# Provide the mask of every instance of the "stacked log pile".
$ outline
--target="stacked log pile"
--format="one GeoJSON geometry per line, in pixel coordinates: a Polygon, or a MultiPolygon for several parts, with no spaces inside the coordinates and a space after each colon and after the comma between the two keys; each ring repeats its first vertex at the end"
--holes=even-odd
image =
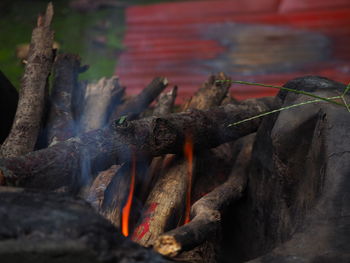
{"type": "MultiPolygon", "coordinates": [[[[0,256],[10,262],[26,260],[30,262],[74,262],[78,258],[90,262],[166,262],[175,260],[185,262],[240,262],[256,258],[254,262],[285,262],[292,255],[309,263],[316,259],[347,260],[348,229],[349,189],[347,153],[350,146],[347,133],[350,123],[347,108],[325,103],[307,104],[302,112],[297,108],[255,119],[236,125],[231,124],[282,107],[306,101],[307,96],[282,91],[274,98],[251,99],[239,102],[229,96],[231,78],[222,73],[210,76],[189,101],[180,107],[175,105],[177,86],[167,91],[168,81],[165,77],[156,77],[136,96],[128,97],[118,77],[104,78],[95,83],[78,82],[78,75],[89,67],[81,65],[79,56],[68,54],[58,54],[52,49],[53,32],[50,28],[54,8],[49,4],[46,14],[40,17],[32,36],[32,42],[18,100],[13,87],[4,75],[0,73],[0,92],[9,98],[7,108],[16,110],[9,110],[7,115],[1,112],[6,128],[1,135],[0,162],[0,256]],[[319,231],[323,251],[309,248],[316,238],[311,234],[319,231]],[[330,235],[325,234],[333,231],[340,242],[331,246],[330,235]],[[298,248],[297,242],[310,242],[302,249],[298,248]],[[51,89],[48,79],[53,73],[51,89]]],[[[343,84],[317,77],[305,77],[288,82],[285,87],[303,90],[330,98],[346,89],[343,84]]]]}

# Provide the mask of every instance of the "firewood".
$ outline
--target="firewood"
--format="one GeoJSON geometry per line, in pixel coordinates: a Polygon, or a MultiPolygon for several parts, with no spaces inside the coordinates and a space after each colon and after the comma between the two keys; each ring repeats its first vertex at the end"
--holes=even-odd
{"type": "MultiPolygon", "coordinates": [[[[103,201],[101,208],[101,214],[102,214],[113,223],[116,227],[120,227],[121,220],[122,208],[125,202],[127,196],[130,183],[130,177],[131,171],[130,166],[131,165],[127,164],[122,166],[122,168],[115,173],[111,179],[110,183],[106,189],[104,196],[103,201]]],[[[176,96],[177,86],[169,92],[163,92],[160,97],[154,111],[157,116],[161,116],[158,114],[166,114],[171,112],[176,96]]],[[[147,190],[153,175],[154,177],[155,170],[154,170],[159,162],[159,157],[154,157],[146,175],[142,176],[139,175],[135,178],[143,178],[142,183],[142,187],[140,188],[139,195],[140,199],[142,199],[142,196],[147,190]]]]}
{"type": "Polygon", "coordinates": [[[126,120],[131,120],[135,119],[138,115],[146,109],[148,105],[156,99],[162,91],[166,88],[168,84],[168,80],[162,77],[158,77],[153,79],[151,83],[145,88],[143,89],[141,93],[125,102],[124,104],[117,108],[115,112],[111,115],[110,122],[118,119],[123,116],[126,116],[126,120]]]}
{"type": "Polygon", "coordinates": [[[122,236],[116,228],[105,219],[97,214],[87,203],[82,200],[66,195],[50,192],[8,187],[0,187],[0,198],[1,202],[0,213],[0,231],[1,235],[0,242],[0,255],[2,263],[25,262],[55,262],[76,262],[80,260],[84,262],[147,262],[164,263],[168,261],[153,251],[141,247],[122,236]]]}
{"type": "Polygon", "coordinates": [[[47,81],[53,61],[54,54],[52,48],[54,34],[50,27],[53,14],[53,6],[49,2],[46,12],[44,16],[39,16],[37,23],[37,27],[33,30],[31,44],[27,63],[22,81],[20,92],[20,96],[14,122],[10,133],[1,148],[1,155],[4,157],[13,157],[25,154],[29,152],[33,151],[38,135],[44,108],[45,101],[45,89],[47,81]]]}
{"type": "Polygon", "coordinates": [[[153,116],[159,116],[157,117],[165,116],[170,113],[172,112],[173,107],[175,103],[175,100],[177,96],[177,91],[178,87],[176,86],[175,86],[168,92],[164,92],[160,94],[155,107],[153,111],[153,116]]]}
{"type": "MultiPolygon", "coordinates": [[[[163,92],[159,97],[156,105],[153,111],[153,116],[161,117],[170,114],[173,110],[174,105],[177,94],[177,86],[176,86],[168,92],[163,92]]],[[[142,187],[141,200],[144,202],[154,183],[156,179],[159,175],[162,165],[164,157],[163,156],[159,156],[153,158],[148,169],[146,177],[143,188],[142,187]]]]}
{"type": "Polygon", "coordinates": [[[76,129],[73,118],[71,108],[72,94],[74,89],[76,89],[78,84],[77,82],[78,74],[80,70],[80,59],[78,56],[69,54],[59,54],[54,62],[53,69],[54,77],[51,98],[51,104],[48,122],[47,125],[47,130],[48,143],[49,145],[57,143],[59,141],[63,141],[76,135],[75,129],[76,129]]]}
{"type": "Polygon", "coordinates": [[[18,102],[18,93],[16,89],[3,73],[0,70],[0,121],[1,125],[0,134],[0,146],[8,135],[11,129],[14,117],[15,117],[16,110],[18,102]]]}
{"type": "Polygon", "coordinates": [[[118,77],[115,76],[108,79],[106,78],[102,78],[96,83],[92,83],[87,85],[86,89],[83,109],[80,121],[80,132],[86,132],[103,127],[107,122],[111,113],[123,102],[125,90],[119,83],[118,77]]]}
{"type": "Polygon", "coordinates": [[[93,182],[83,198],[88,202],[98,211],[100,210],[104,199],[105,190],[120,167],[119,165],[113,165],[108,169],[99,173],[93,182]]]}
{"type": "Polygon", "coordinates": [[[168,256],[173,257],[184,251],[190,250],[206,241],[210,235],[214,234],[220,226],[221,215],[229,205],[236,201],[241,197],[246,185],[248,172],[248,168],[253,144],[255,137],[255,133],[242,138],[244,141],[244,145],[236,160],[235,165],[227,181],[223,184],[193,204],[191,211],[192,220],[187,224],[163,234],[158,238],[154,244],[154,249],[161,254],[168,256]]]}
{"type": "Polygon", "coordinates": [[[185,138],[188,134],[192,134],[194,150],[198,150],[212,148],[226,142],[232,141],[256,131],[261,122],[260,118],[234,126],[229,126],[229,124],[251,117],[270,110],[275,107],[271,100],[263,98],[253,100],[248,103],[243,103],[236,105],[230,104],[222,107],[214,108],[208,111],[193,110],[181,113],[171,114],[166,117],[152,117],[133,121],[119,120],[115,123],[101,129],[92,131],[56,144],[48,148],[29,153],[22,156],[0,159],[0,170],[6,180],[7,184],[15,184],[21,186],[51,189],[66,185],[79,184],[82,179],[77,173],[82,165],[82,158],[86,158],[90,162],[92,172],[102,171],[114,164],[118,164],[130,159],[131,150],[135,151],[138,161],[146,156],[153,157],[171,153],[182,153],[185,138]]]}
{"type": "MultiPolygon", "coordinates": [[[[188,176],[188,164],[186,160],[180,159],[171,167],[161,175],[156,184],[153,186],[145,205],[145,213],[134,233],[133,240],[144,246],[151,246],[158,236],[173,227],[177,226],[184,217],[182,216],[184,212],[186,200],[190,198],[185,196],[190,190],[192,183],[192,175],[190,179],[188,176]]],[[[218,106],[225,97],[230,86],[230,80],[222,72],[217,76],[210,76],[208,81],[194,95],[189,102],[185,104],[184,109],[194,108],[203,110],[208,109],[214,106],[218,106]]]]}

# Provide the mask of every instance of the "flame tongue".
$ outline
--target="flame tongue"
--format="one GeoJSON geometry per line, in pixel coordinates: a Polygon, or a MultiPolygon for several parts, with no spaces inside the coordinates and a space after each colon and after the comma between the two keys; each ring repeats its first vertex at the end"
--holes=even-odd
{"type": "Polygon", "coordinates": [[[188,182],[186,196],[186,200],[185,217],[184,224],[186,224],[191,221],[190,220],[191,197],[192,182],[193,166],[193,141],[191,136],[186,136],[184,147],[184,154],[188,164],[187,167],[188,167],[187,171],[188,177],[188,182]]]}
{"type": "Polygon", "coordinates": [[[130,187],[127,201],[125,205],[122,210],[122,233],[124,236],[128,236],[129,234],[129,220],[130,212],[132,204],[133,197],[135,184],[136,168],[136,160],[135,155],[133,155],[132,160],[130,187]]]}

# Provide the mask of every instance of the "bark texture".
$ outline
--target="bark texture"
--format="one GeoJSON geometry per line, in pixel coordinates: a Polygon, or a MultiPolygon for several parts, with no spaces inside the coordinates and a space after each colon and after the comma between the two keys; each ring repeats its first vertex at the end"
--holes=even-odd
{"type": "Polygon", "coordinates": [[[182,153],[185,138],[188,134],[192,134],[194,149],[198,150],[211,148],[226,142],[231,141],[256,131],[260,124],[261,118],[235,126],[227,125],[272,109],[271,100],[258,99],[247,104],[231,105],[231,104],[206,111],[194,110],[182,113],[172,114],[164,118],[154,117],[131,121],[126,121],[84,134],[56,144],[48,148],[17,157],[0,159],[0,170],[8,184],[22,185],[32,187],[50,189],[65,185],[79,185],[84,178],[78,174],[87,160],[92,172],[105,169],[116,163],[121,163],[130,159],[131,150],[137,153],[139,161],[147,156],[152,157],[170,153],[182,153]]]}
{"type": "Polygon", "coordinates": [[[91,263],[104,262],[168,262],[150,250],[143,248],[123,237],[115,227],[95,212],[84,201],[62,194],[7,187],[0,187],[0,198],[1,202],[0,213],[0,250],[1,262],[6,263],[21,262],[38,263],[45,262],[62,263],[60,262],[71,263],[79,261],[91,263]]]}
{"type": "MultiPolygon", "coordinates": [[[[190,195],[192,188],[193,168],[189,177],[188,161],[181,157],[176,162],[172,163],[168,169],[163,170],[158,180],[152,188],[145,204],[145,215],[141,217],[140,223],[134,231],[133,240],[144,246],[152,246],[159,235],[181,224],[189,214],[184,216],[186,203],[190,204],[190,195]]],[[[221,102],[225,97],[230,86],[230,81],[225,74],[221,73],[217,76],[211,76],[199,91],[195,93],[191,100],[185,105],[184,110],[190,109],[207,110],[214,106],[219,106],[221,102]]],[[[192,137],[191,134],[185,134],[186,140],[192,137]]],[[[192,140],[187,142],[192,144],[192,140]]]]}
{"type": "MultiPolygon", "coordinates": [[[[132,169],[129,162],[121,167],[115,174],[112,179],[105,192],[103,202],[100,210],[103,215],[112,222],[115,226],[120,227],[121,223],[122,209],[125,204],[128,195],[128,191],[130,187],[131,169],[132,169]]],[[[150,166],[148,164],[148,160],[146,160],[147,164],[146,167],[141,163],[142,168],[147,169],[147,173],[145,175],[145,171],[139,171],[136,176],[136,185],[141,183],[142,185],[134,195],[134,203],[137,198],[142,199],[143,191],[147,191],[148,186],[152,177],[152,170],[155,164],[152,162],[150,166]]],[[[176,87],[167,93],[163,92],[160,96],[159,100],[155,107],[154,112],[160,114],[162,113],[167,114],[171,112],[176,95],[176,87]]],[[[153,159],[157,165],[158,162],[155,160],[162,157],[156,157],[153,159]]],[[[140,163],[136,165],[140,166],[140,163]]]]}
{"type": "Polygon", "coordinates": [[[78,76],[80,69],[80,59],[78,56],[69,54],[62,54],[57,56],[53,68],[54,77],[51,98],[50,111],[47,126],[47,136],[49,145],[68,139],[76,135],[76,129],[72,113],[72,94],[74,89],[77,89],[78,83],[78,76]]]}
{"type": "MultiPolygon", "coordinates": [[[[220,227],[222,213],[224,213],[228,206],[240,199],[245,188],[247,180],[247,173],[250,160],[253,143],[255,138],[255,133],[242,138],[243,142],[242,149],[238,156],[233,169],[227,181],[223,184],[194,203],[191,209],[191,221],[187,224],[165,233],[159,236],[154,245],[154,249],[161,254],[173,257],[184,251],[190,250],[210,239],[211,236],[216,234],[220,227]]],[[[204,257],[201,262],[207,262],[204,257]]]]}
{"type": "Polygon", "coordinates": [[[100,79],[97,83],[88,84],[86,88],[83,110],[80,121],[80,132],[87,132],[92,130],[101,128],[106,125],[109,118],[111,114],[119,105],[123,103],[124,96],[125,92],[125,88],[121,87],[119,83],[118,78],[115,76],[108,79],[104,78],[100,79]]]}
{"type": "Polygon", "coordinates": [[[112,115],[110,121],[112,122],[118,119],[122,116],[126,116],[126,120],[132,120],[134,119],[149,106],[149,104],[153,102],[159,95],[168,85],[168,80],[162,77],[158,77],[154,79],[147,87],[143,89],[141,93],[125,102],[122,106],[117,108],[116,110],[112,115]]]}
{"type": "Polygon", "coordinates": [[[28,60],[25,69],[20,91],[19,100],[14,122],[10,133],[1,148],[1,155],[4,157],[13,157],[25,154],[34,150],[34,147],[37,140],[45,102],[45,89],[47,81],[53,61],[53,52],[52,47],[54,34],[50,27],[53,14],[53,8],[50,2],[43,17],[39,16],[37,26],[33,31],[28,60]]]}

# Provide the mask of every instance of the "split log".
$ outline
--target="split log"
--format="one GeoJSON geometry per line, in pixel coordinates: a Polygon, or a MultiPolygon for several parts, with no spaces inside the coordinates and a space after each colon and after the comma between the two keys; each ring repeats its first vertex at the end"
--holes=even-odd
{"type": "MultiPolygon", "coordinates": [[[[190,200],[193,176],[193,169],[189,177],[188,163],[185,159],[181,158],[173,163],[169,169],[163,171],[156,183],[153,187],[145,204],[145,215],[141,217],[140,223],[135,230],[132,239],[136,242],[146,247],[152,245],[159,235],[172,228],[178,226],[181,222],[185,220],[185,204],[190,205],[190,200]]],[[[184,109],[198,109],[207,110],[214,106],[218,106],[225,97],[231,84],[231,82],[225,74],[221,73],[216,76],[210,76],[208,81],[204,83],[203,87],[196,92],[189,102],[185,105],[184,109]]],[[[191,134],[185,134],[186,137],[192,137],[191,134]]]]}
{"type": "Polygon", "coordinates": [[[52,49],[54,33],[50,28],[53,12],[53,6],[49,2],[46,12],[44,16],[39,16],[37,23],[37,27],[33,30],[29,55],[21,85],[19,102],[14,121],[11,131],[1,148],[1,155],[4,157],[13,157],[25,154],[34,150],[34,148],[38,135],[44,108],[45,100],[45,89],[47,81],[53,61],[54,54],[52,49]]]}
{"type": "Polygon", "coordinates": [[[198,151],[214,147],[226,142],[235,140],[241,137],[256,131],[261,122],[260,118],[234,126],[227,125],[259,114],[271,110],[274,106],[269,99],[255,99],[249,103],[235,105],[231,104],[206,111],[193,110],[182,113],[172,114],[166,117],[153,117],[132,121],[119,122],[101,129],[92,131],[56,144],[48,148],[33,152],[23,156],[0,159],[0,176],[9,184],[31,187],[50,189],[54,189],[61,186],[79,184],[82,179],[77,172],[81,167],[84,158],[90,162],[92,172],[100,171],[109,167],[114,164],[122,163],[129,159],[131,151],[136,151],[138,161],[146,156],[153,157],[171,153],[182,153],[185,137],[192,134],[194,149],[198,151]]]}
{"type": "MultiPolygon", "coordinates": [[[[105,191],[103,202],[100,210],[102,215],[103,215],[118,228],[122,227],[121,226],[121,222],[122,210],[128,195],[128,190],[130,187],[130,180],[131,170],[130,161],[121,167],[115,174],[112,179],[105,191]]],[[[176,92],[177,88],[176,87],[167,93],[162,93],[154,110],[155,113],[170,113],[171,110],[176,97],[176,92]]],[[[149,170],[158,164],[157,159],[162,157],[154,157],[155,162],[151,164],[148,168],[147,174],[143,171],[139,171],[136,176],[136,189],[140,188],[140,191],[134,191],[139,194],[134,195],[134,200],[138,198],[142,199],[143,190],[144,192],[148,187],[150,180],[151,175],[149,170]],[[142,187],[137,187],[141,180],[142,187]]],[[[139,168],[140,163],[136,164],[139,168]]],[[[132,211],[136,211],[133,208],[132,211]]],[[[149,162],[145,160],[147,163],[149,162]]]]}
{"type": "Polygon", "coordinates": [[[80,71],[80,59],[78,56],[69,54],[59,54],[54,63],[53,70],[54,76],[49,117],[47,125],[47,136],[49,145],[54,144],[60,141],[63,141],[76,135],[76,129],[72,114],[72,110],[71,103],[73,90],[77,88],[78,83],[77,82],[78,75],[80,71]]]}
{"type": "Polygon", "coordinates": [[[105,191],[107,187],[110,183],[113,177],[117,172],[120,168],[120,166],[118,165],[113,165],[108,169],[99,173],[96,177],[89,189],[84,196],[84,199],[92,205],[96,210],[96,211],[100,211],[102,204],[103,204],[105,191]]]}
{"type": "Polygon", "coordinates": [[[167,79],[162,77],[158,77],[153,79],[151,83],[145,88],[141,92],[141,93],[125,102],[124,104],[117,108],[115,112],[111,115],[110,122],[118,119],[122,116],[126,116],[126,120],[132,120],[136,118],[142,112],[147,108],[149,104],[155,100],[163,90],[167,87],[168,83],[167,79]]]}
{"type": "Polygon", "coordinates": [[[111,114],[119,105],[123,103],[124,96],[125,92],[125,88],[120,85],[117,77],[115,76],[108,79],[106,78],[102,78],[96,83],[87,85],[85,93],[85,97],[83,105],[83,109],[80,121],[80,129],[79,129],[81,133],[101,128],[106,125],[109,118],[111,114]]]}
{"type": "Polygon", "coordinates": [[[215,234],[220,227],[221,215],[229,205],[240,199],[245,188],[247,179],[249,163],[253,144],[255,137],[255,133],[242,138],[243,147],[236,160],[235,165],[227,181],[222,185],[217,188],[194,203],[191,209],[191,221],[187,224],[163,234],[157,239],[154,245],[154,249],[161,254],[172,257],[176,256],[181,252],[190,250],[208,240],[210,236],[215,234]]]}
{"type": "Polygon", "coordinates": [[[2,144],[8,135],[11,129],[15,115],[18,102],[18,93],[16,89],[3,73],[0,70],[0,121],[1,125],[0,134],[0,145],[2,144]]]}
{"type": "Polygon", "coordinates": [[[55,263],[64,262],[75,262],[80,261],[92,263],[105,262],[138,262],[142,263],[169,262],[153,251],[141,247],[122,236],[115,227],[102,217],[97,214],[86,202],[69,196],[56,193],[8,187],[0,187],[0,198],[1,202],[0,211],[0,255],[2,263],[25,262],[34,262],[38,263],[51,262],[55,263]]]}

